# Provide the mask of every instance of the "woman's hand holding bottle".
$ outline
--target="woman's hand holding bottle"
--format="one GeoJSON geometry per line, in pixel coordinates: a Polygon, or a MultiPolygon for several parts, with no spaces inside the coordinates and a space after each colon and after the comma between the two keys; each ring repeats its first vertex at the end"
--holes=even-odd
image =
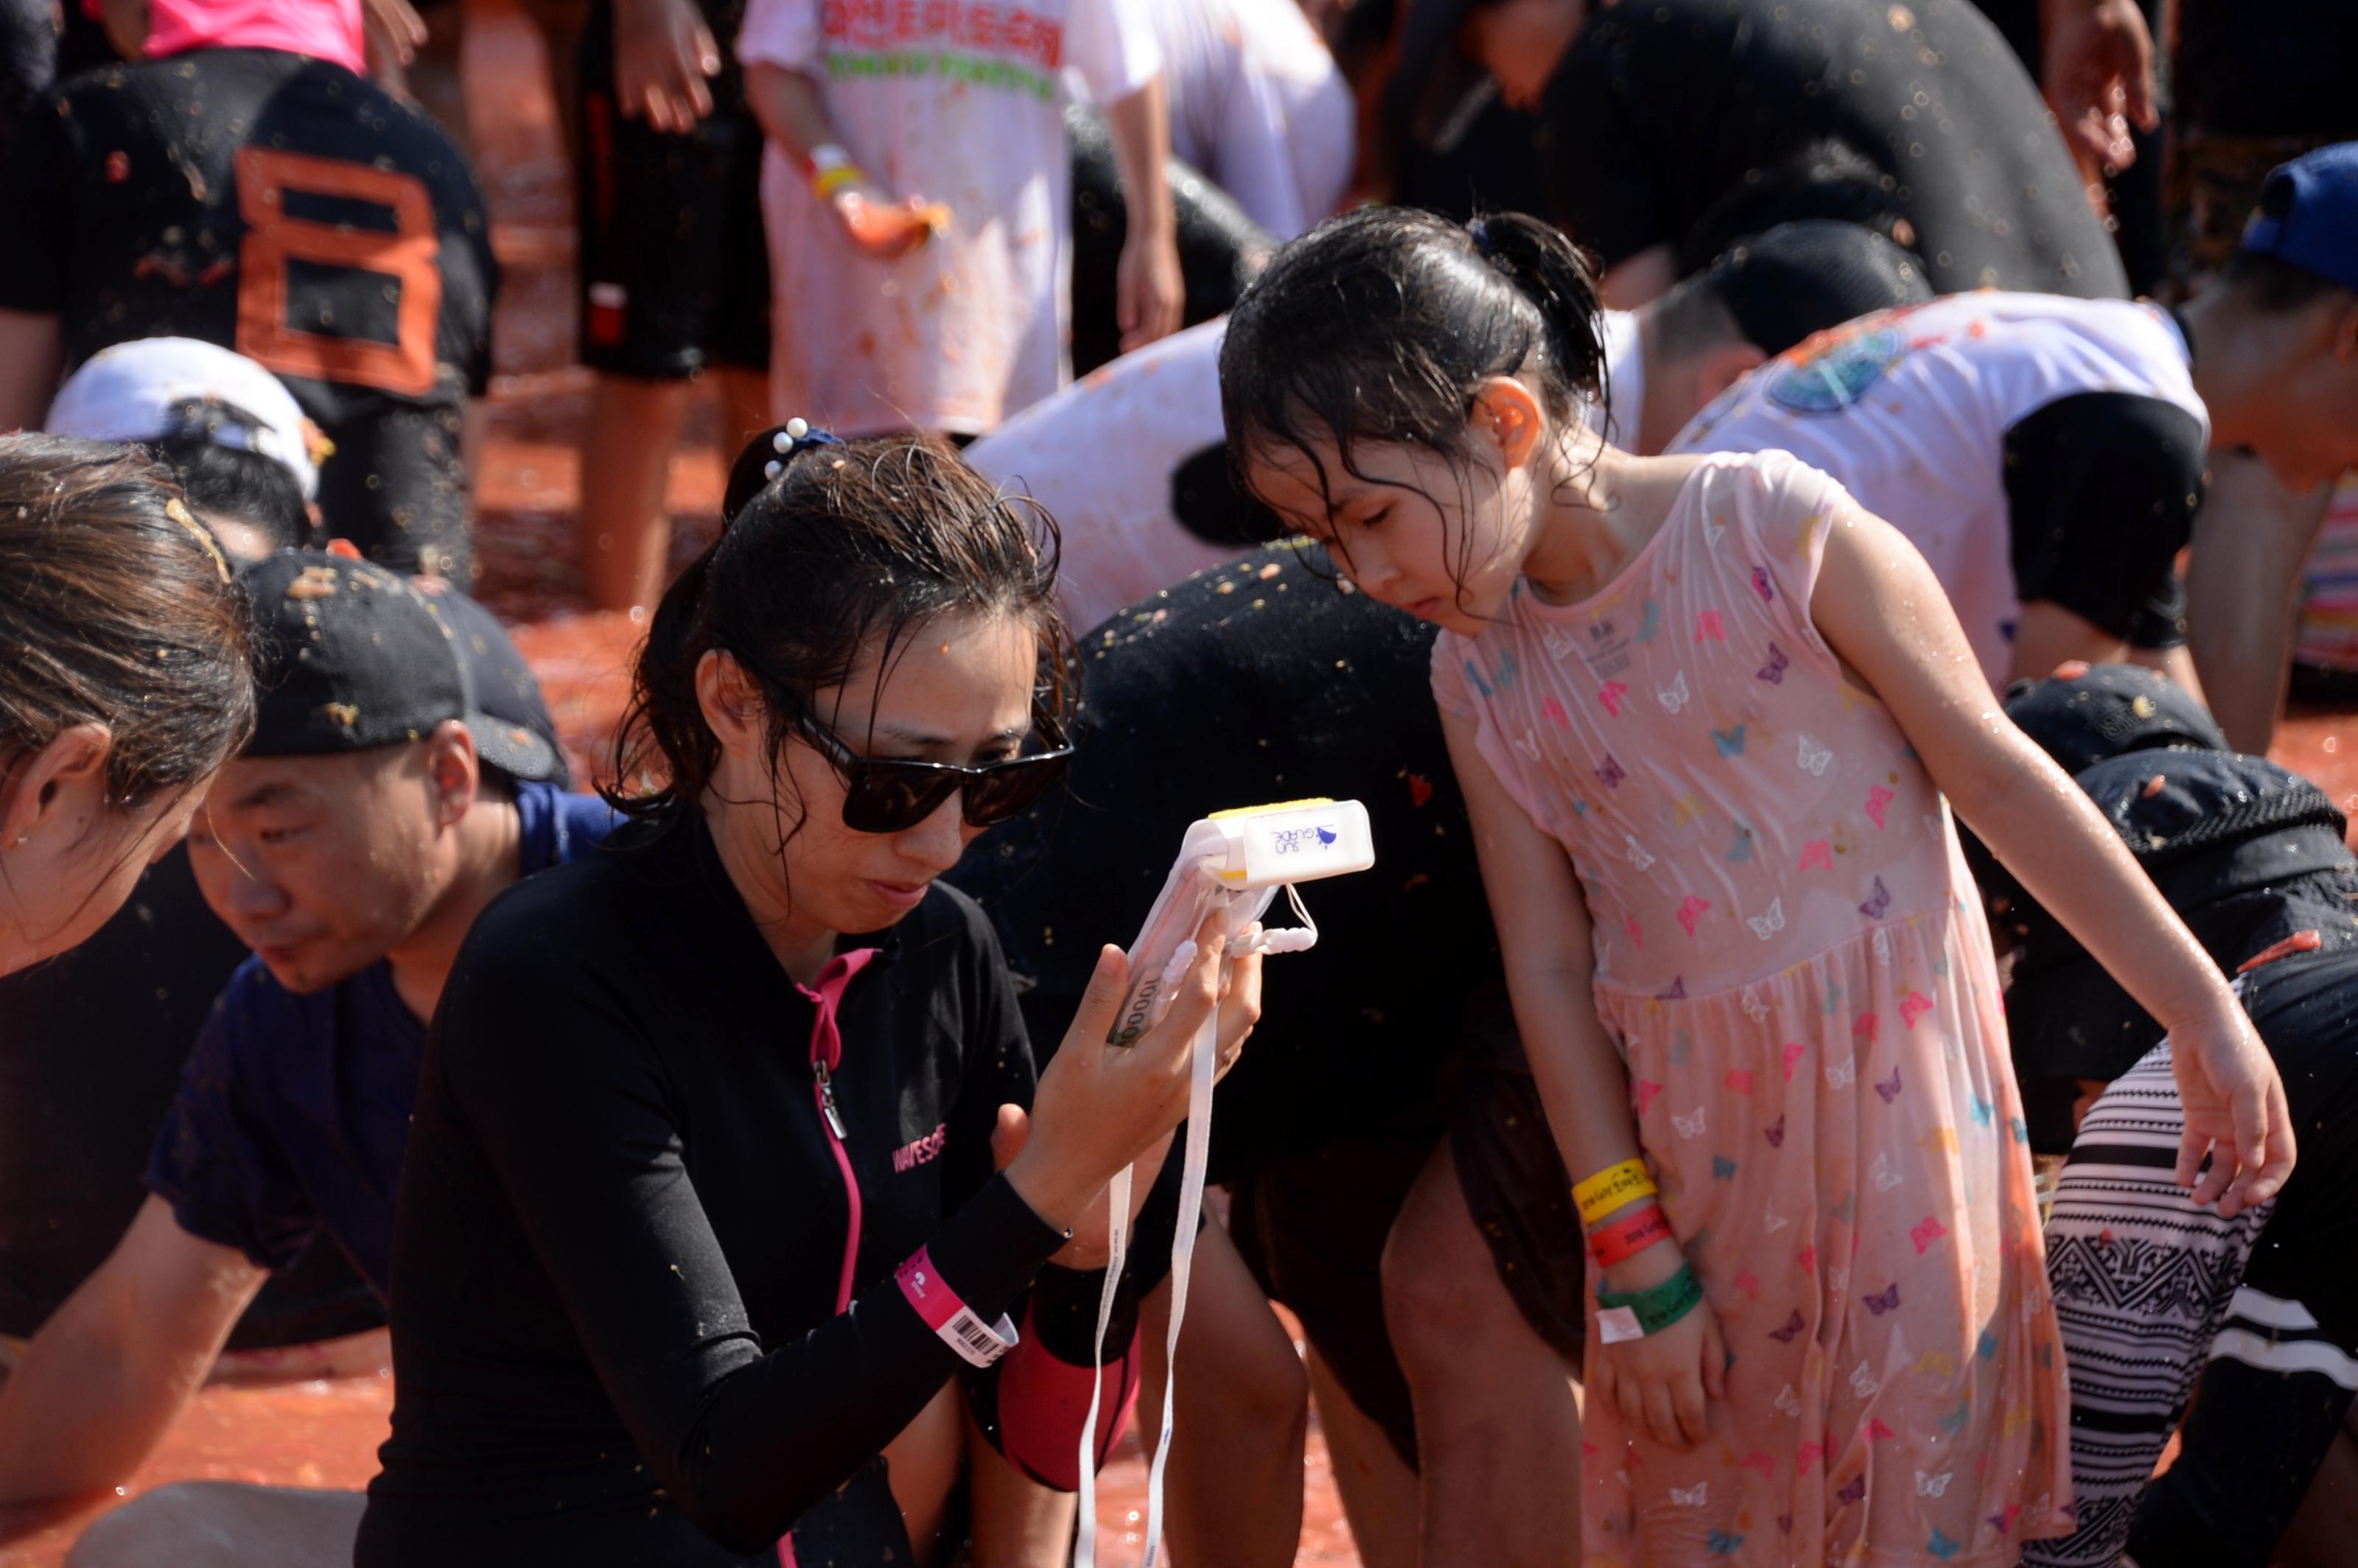
{"type": "Polygon", "coordinates": [[[1042,1076],[1024,1132],[1016,1133],[1003,1111],[995,1145],[1017,1150],[1004,1172],[1027,1204],[1051,1224],[1075,1231],[1076,1240],[1056,1260],[1075,1268],[1103,1265],[1105,1190],[1114,1175],[1163,1142],[1187,1112],[1195,1038],[1206,1020],[1217,1015],[1217,1072],[1232,1067],[1260,1015],[1261,958],[1256,954],[1228,960],[1222,915],[1215,912],[1196,931],[1196,955],[1170,993],[1171,1003],[1163,1017],[1126,1047],[1107,1044],[1127,989],[1128,967],[1120,948],[1106,946],[1063,1044],[1042,1076]]]}

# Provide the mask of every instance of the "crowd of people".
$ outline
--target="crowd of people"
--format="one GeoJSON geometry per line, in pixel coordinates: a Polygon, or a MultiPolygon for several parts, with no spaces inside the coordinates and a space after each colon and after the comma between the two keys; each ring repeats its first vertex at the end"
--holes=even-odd
{"type": "Polygon", "coordinates": [[[0,0],[0,1506],[119,1488],[224,1368],[333,1371],[391,1347],[392,1426],[365,1493],[200,1481],[148,1491],[89,1525],[73,1564],[1059,1564],[1125,1424],[1171,1441],[1165,1540],[1185,1566],[1293,1563],[1313,1400],[1366,1564],[2320,1564],[2348,1562],[2358,1383],[2358,869],[2338,806],[2265,756],[2296,679],[2331,692],[2338,537],[2358,523],[2358,14],[2324,0],[2255,17],[2192,0],[537,0],[577,200],[582,598],[639,627],[623,721],[579,780],[530,667],[478,588],[472,483],[501,273],[449,60],[463,0],[0,0]],[[1118,1026],[1134,932],[1187,825],[1217,809],[1312,795],[1361,802],[1378,857],[1263,986],[1263,932],[1205,923],[1143,1030],[1118,1026]],[[671,455],[708,393],[733,452],[718,534],[681,565],[665,503],[671,455]],[[1180,1154],[1200,1054],[1219,1079],[1202,1220],[1180,1154]]]}

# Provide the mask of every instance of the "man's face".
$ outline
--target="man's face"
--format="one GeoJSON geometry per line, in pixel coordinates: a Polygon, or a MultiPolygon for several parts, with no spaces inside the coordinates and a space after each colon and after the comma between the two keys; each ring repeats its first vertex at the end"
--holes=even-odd
{"type": "Polygon", "coordinates": [[[2281,414],[2255,448],[2281,482],[2298,492],[2315,489],[2358,465],[2358,300],[2338,290],[2326,306],[2312,312],[2317,318],[2299,369],[2284,380],[2281,414]]]}
{"type": "Polygon", "coordinates": [[[345,979],[385,957],[424,923],[456,875],[456,853],[434,764],[435,739],[352,753],[239,760],[222,770],[188,834],[191,865],[208,904],[263,960],[281,984],[299,995],[313,992],[345,979]]]}

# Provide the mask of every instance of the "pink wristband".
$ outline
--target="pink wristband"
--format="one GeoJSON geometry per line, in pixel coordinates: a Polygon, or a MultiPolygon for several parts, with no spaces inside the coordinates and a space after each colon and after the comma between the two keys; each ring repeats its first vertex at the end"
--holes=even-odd
{"type": "Polygon", "coordinates": [[[936,1271],[926,1249],[922,1248],[897,1269],[895,1279],[905,1299],[930,1329],[966,1361],[979,1368],[990,1366],[1019,1342],[1013,1324],[1002,1314],[996,1325],[986,1325],[936,1271]]]}

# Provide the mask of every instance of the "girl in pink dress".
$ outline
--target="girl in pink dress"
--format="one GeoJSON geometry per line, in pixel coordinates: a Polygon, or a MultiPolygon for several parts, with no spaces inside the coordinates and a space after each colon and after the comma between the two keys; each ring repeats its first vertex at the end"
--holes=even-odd
{"type": "Polygon", "coordinates": [[[1901,536],[1787,453],[1639,460],[1589,434],[1580,406],[1603,396],[1593,276],[1563,238],[1531,220],[1496,216],[1466,229],[1413,211],[1374,210],[1335,221],[1283,251],[1231,319],[1221,371],[1229,439],[1253,491],[1291,522],[1326,540],[1355,588],[1440,624],[1433,678],[1495,914],[1517,1017],[1558,1145],[1576,1179],[1643,1159],[1616,1194],[1579,1186],[1602,1301],[1588,1327],[1582,1533],[1590,1564],[2014,1564],[2024,1541],[2069,1530],[2068,1399],[1991,946],[1950,818],[1952,806],[2181,1043],[2179,1073],[2190,1116],[2180,1177],[2229,1211],[2273,1194],[2293,1157],[2281,1087],[2222,979],[2078,791],[1997,709],[1940,587],[1901,536]]]}

